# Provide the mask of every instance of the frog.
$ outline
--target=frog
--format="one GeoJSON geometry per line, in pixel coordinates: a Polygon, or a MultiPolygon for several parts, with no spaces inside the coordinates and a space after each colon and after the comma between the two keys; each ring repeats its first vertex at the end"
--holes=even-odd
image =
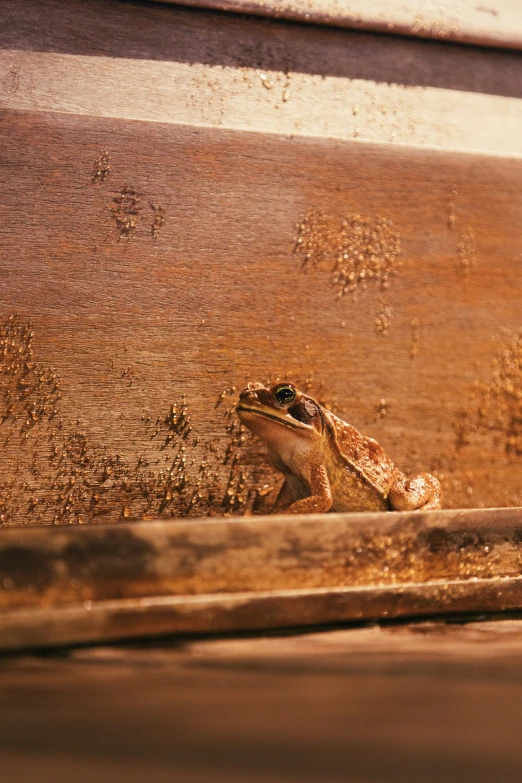
{"type": "Polygon", "coordinates": [[[381,445],[335,415],[312,397],[301,391],[290,381],[269,387],[259,383],[249,383],[239,396],[236,412],[241,422],[265,443],[273,466],[284,475],[284,480],[271,513],[302,514],[334,512],[426,511],[441,509],[441,485],[437,478],[427,472],[409,478],[396,467],[381,445]]]}

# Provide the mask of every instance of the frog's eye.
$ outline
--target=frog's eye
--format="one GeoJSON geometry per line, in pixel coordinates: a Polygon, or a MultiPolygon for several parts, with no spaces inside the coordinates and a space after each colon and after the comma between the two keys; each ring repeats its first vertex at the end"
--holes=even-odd
{"type": "Polygon", "coordinates": [[[274,396],[279,403],[283,405],[288,405],[295,401],[297,395],[296,391],[292,386],[288,385],[281,385],[276,388],[274,392],[274,396]]]}

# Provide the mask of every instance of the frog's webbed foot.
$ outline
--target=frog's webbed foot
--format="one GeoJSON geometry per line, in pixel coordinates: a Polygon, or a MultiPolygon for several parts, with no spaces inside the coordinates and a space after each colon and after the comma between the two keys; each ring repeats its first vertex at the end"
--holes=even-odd
{"type": "Polygon", "coordinates": [[[419,511],[436,510],[441,508],[441,497],[442,495],[440,483],[434,476],[428,473],[421,474],[413,478],[409,479],[401,473],[397,471],[394,477],[394,482],[389,493],[389,499],[392,510],[401,511],[419,511]]]}
{"type": "Polygon", "coordinates": [[[278,509],[282,511],[286,514],[300,514],[323,513],[330,511],[333,501],[330,485],[325,467],[321,465],[312,469],[310,475],[310,487],[311,495],[307,497],[299,499],[282,509],[279,502],[280,498],[284,499],[286,493],[284,484],[274,510],[278,509]]]}

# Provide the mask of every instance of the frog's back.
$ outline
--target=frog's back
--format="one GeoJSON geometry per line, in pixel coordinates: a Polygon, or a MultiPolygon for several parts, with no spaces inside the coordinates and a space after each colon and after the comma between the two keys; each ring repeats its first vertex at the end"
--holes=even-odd
{"type": "Polygon", "coordinates": [[[333,497],[333,511],[377,511],[389,509],[388,495],[393,479],[394,466],[384,450],[375,440],[361,434],[353,427],[327,411],[327,420],[332,436],[329,440],[331,453],[327,457],[327,466],[333,497]]]}

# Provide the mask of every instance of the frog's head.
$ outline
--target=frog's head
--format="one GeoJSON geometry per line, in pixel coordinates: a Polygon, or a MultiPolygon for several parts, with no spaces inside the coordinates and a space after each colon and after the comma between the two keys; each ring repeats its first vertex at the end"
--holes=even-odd
{"type": "Polygon", "coordinates": [[[315,400],[299,391],[296,386],[290,383],[279,383],[269,389],[261,384],[250,383],[241,394],[236,410],[241,421],[255,434],[262,438],[269,445],[277,446],[280,441],[297,438],[316,439],[322,437],[325,427],[325,422],[322,408],[315,400]]]}

